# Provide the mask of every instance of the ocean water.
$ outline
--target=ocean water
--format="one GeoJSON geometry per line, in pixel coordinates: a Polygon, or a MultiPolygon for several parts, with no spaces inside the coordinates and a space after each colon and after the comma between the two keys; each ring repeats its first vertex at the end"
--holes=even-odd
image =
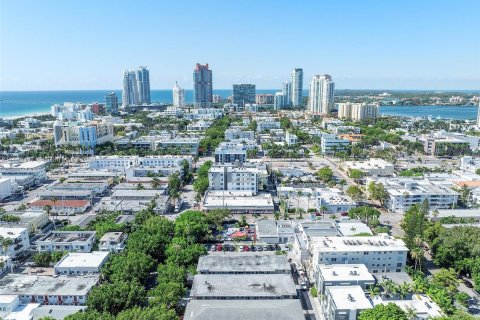
{"type": "MultiPolygon", "coordinates": [[[[5,117],[43,113],[50,111],[50,106],[54,104],[66,102],[81,102],[85,103],[100,102],[104,102],[105,94],[111,92],[112,90],[83,90],[81,91],[50,91],[0,92],[0,117],[5,117]]],[[[476,119],[478,106],[380,106],[380,114],[384,115],[399,116],[426,117],[461,120],[472,119],[476,119]]],[[[151,90],[151,102],[172,103],[172,90],[151,90]]],[[[213,93],[225,98],[232,95],[232,90],[226,89],[213,90],[213,93]]],[[[192,103],[193,99],[193,90],[185,90],[185,98],[187,103],[192,103]]],[[[279,90],[262,90],[258,89],[256,93],[274,93],[279,90]]],[[[121,100],[121,91],[117,90],[113,90],[118,95],[121,100]]]]}
{"type": "MultiPolygon", "coordinates": [[[[105,94],[114,91],[121,101],[121,90],[83,90],[81,91],[15,91],[17,92],[9,91],[0,92],[0,117],[24,115],[49,112],[52,104],[60,104],[64,102],[79,102],[88,103],[105,101],[105,94]]],[[[151,102],[172,103],[173,98],[171,90],[151,90],[151,102]]],[[[225,99],[232,94],[232,90],[224,89],[219,90],[213,90],[213,94],[219,95],[225,99]]],[[[193,103],[193,90],[185,90],[185,97],[186,103],[193,103]]],[[[256,93],[274,93],[279,90],[262,90],[258,89],[256,93]]]]}

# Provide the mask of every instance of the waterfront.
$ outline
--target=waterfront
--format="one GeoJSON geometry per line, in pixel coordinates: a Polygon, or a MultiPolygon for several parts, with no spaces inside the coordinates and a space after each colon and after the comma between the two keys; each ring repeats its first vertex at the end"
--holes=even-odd
{"type": "MultiPolygon", "coordinates": [[[[83,90],[81,91],[43,91],[9,92],[0,92],[0,117],[7,117],[45,113],[49,113],[51,105],[66,102],[82,102],[86,103],[99,102],[103,102],[106,93],[113,91],[111,90],[83,90]]],[[[476,119],[478,106],[380,106],[380,115],[416,117],[426,117],[461,120],[476,119]]],[[[151,96],[153,102],[172,103],[172,90],[152,90],[151,96]]],[[[232,90],[226,89],[214,90],[214,94],[226,98],[232,94],[232,90]]],[[[193,90],[185,90],[185,98],[187,103],[192,103],[193,99],[193,90]]],[[[275,93],[277,90],[270,89],[258,90],[257,93],[275,93]]],[[[114,90],[120,98],[121,98],[121,90],[114,90]]]]}

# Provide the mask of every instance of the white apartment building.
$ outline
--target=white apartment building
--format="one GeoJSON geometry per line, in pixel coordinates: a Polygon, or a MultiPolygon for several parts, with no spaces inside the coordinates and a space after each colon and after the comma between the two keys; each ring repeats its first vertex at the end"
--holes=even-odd
{"type": "Polygon", "coordinates": [[[91,273],[100,273],[101,268],[107,261],[109,257],[109,252],[105,251],[94,251],[89,253],[79,252],[71,252],[64,256],[60,261],[55,264],[54,268],[55,274],[60,275],[83,275],[91,273]]]}
{"type": "Polygon", "coordinates": [[[29,235],[27,228],[19,227],[0,227],[0,237],[11,240],[12,244],[5,248],[2,246],[0,246],[0,256],[7,256],[11,258],[14,258],[20,255],[29,250],[30,246],[29,235]]]}
{"type": "Polygon", "coordinates": [[[341,151],[345,149],[350,145],[350,141],[345,139],[341,139],[336,136],[332,134],[322,134],[321,141],[321,153],[325,155],[332,154],[336,152],[341,151]]]}
{"type": "Polygon", "coordinates": [[[347,103],[338,103],[336,104],[338,111],[338,117],[340,118],[358,122],[369,119],[376,119],[379,114],[379,107],[377,104],[357,103],[345,102],[347,103]]]}
{"type": "Polygon", "coordinates": [[[323,75],[315,75],[312,79],[310,83],[310,90],[308,104],[308,111],[314,114],[330,114],[334,106],[334,98],[335,84],[332,80],[331,76],[327,74],[323,75]]]}
{"type": "Polygon", "coordinates": [[[316,200],[316,207],[320,212],[322,207],[327,207],[327,213],[342,213],[347,212],[351,209],[356,207],[356,202],[346,195],[342,194],[339,192],[332,191],[328,191],[328,189],[322,189],[318,194],[316,200]]]}
{"type": "Polygon", "coordinates": [[[0,175],[0,201],[11,196],[15,193],[16,189],[16,185],[15,181],[9,178],[2,178],[0,175]]]}
{"type": "Polygon", "coordinates": [[[258,190],[259,176],[259,170],[254,167],[232,166],[225,166],[213,165],[208,172],[209,184],[209,190],[215,191],[219,191],[223,190],[227,191],[241,190],[250,191],[254,194],[257,194],[258,190]]]}
{"type": "Polygon", "coordinates": [[[88,295],[91,290],[98,282],[98,275],[91,275],[79,277],[74,277],[62,275],[58,276],[53,276],[21,274],[8,274],[0,279],[0,296],[14,295],[19,297],[22,304],[37,303],[44,305],[85,305],[88,295]]]}
{"type": "Polygon", "coordinates": [[[465,156],[461,158],[461,167],[460,165],[461,170],[467,171],[472,173],[476,173],[477,170],[480,169],[480,159],[475,159],[471,156],[465,156]]]}
{"type": "Polygon", "coordinates": [[[336,286],[344,286],[359,285],[365,290],[370,286],[374,285],[376,281],[375,279],[364,264],[328,264],[323,265],[318,265],[315,271],[315,282],[319,293],[324,294],[327,287],[336,286]]]}
{"type": "Polygon", "coordinates": [[[285,143],[288,145],[294,145],[298,143],[298,139],[297,135],[296,135],[292,133],[287,131],[285,137],[285,143]]]}
{"type": "Polygon", "coordinates": [[[225,140],[230,141],[255,140],[255,132],[251,130],[247,130],[246,131],[244,127],[233,127],[229,128],[225,131],[225,140]]]}
{"type": "Polygon", "coordinates": [[[247,160],[247,150],[249,150],[249,146],[241,143],[232,143],[222,142],[215,150],[215,162],[223,164],[226,163],[237,163],[235,162],[242,163],[247,160]]]}
{"type": "Polygon", "coordinates": [[[329,264],[364,264],[371,273],[398,272],[404,271],[408,250],[403,241],[395,238],[386,234],[380,234],[376,236],[356,237],[357,236],[346,237],[321,237],[313,238],[310,243],[310,251],[312,256],[311,260],[312,266],[315,271],[318,265],[329,264]]]}
{"type": "Polygon", "coordinates": [[[362,172],[366,176],[394,176],[394,165],[382,159],[378,158],[370,158],[369,160],[361,161],[347,161],[343,163],[347,172],[351,170],[358,170],[362,172]]]}
{"type": "Polygon", "coordinates": [[[325,295],[322,302],[322,310],[324,318],[330,320],[353,320],[357,319],[361,311],[372,308],[373,306],[369,299],[366,296],[361,286],[354,285],[352,286],[331,286],[326,288],[325,295]]]}
{"type": "Polygon", "coordinates": [[[213,121],[209,120],[198,120],[187,125],[187,131],[204,131],[210,127],[212,125],[213,121]]]}
{"type": "Polygon", "coordinates": [[[40,238],[36,242],[38,252],[56,252],[60,251],[77,252],[91,252],[92,249],[95,242],[95,231],[51,231],[46,235],[40,238]]]}
{"type": "Polygon", "coordinates": [[[42,209],[42,210],[15,211],[7,211],[6,214],[14,216],[20,219],[18,222],[10,222],[0,221],[0,226],[13,226],[17,227],[18,226],[27,228],[29,233],[34,233],[40,230],[49,223],[49,219],[46,211],[42,209]]]}
{"type": "Polygon", "coordinates": [[[125,248],[126,243],[127,235],[121,232],[106,232],[99,241],[99,250],[101,251],[105,251],[117,253],[123,251],[125,248]]]}
{"type": "Polygon", "coordinates": [[[134,156],[97,156],[90,159],[88,165],[90,169],[99,170],[103,170],[105,169],[115,171],[121,171],[125,172],[128,168],[137,166],[158,167],[171,167],[180,165],[185,159],[191,166],[193,159],[191,156],[177,156],[168,155],[164,156],[148,156],[144,157],[134,156]]]}
{"type": "Polygon", "coordinates": [[[388,195],[388,197],[385,205],[390,212],[404,213],[411,207],[416,204],[420,205],[427,198],[431,209],[448,209],[458,202],[459,193],[451,189],[449,184],[444,181],[437,181],[426,179],[404,178],[391,178],[389,179],[385,179],[375,180],[367,179],[367,185],[372,181],[383,184],[388,195]]]}
{"type": "Polygon", "coordinates": [[[87,147],[93,148],[96,144],[102,144],[108,142],[113,142],[113,124],[109,122],[94,121],[82,123],[57,121],[53,125],[55,145],[57,146],[64,145],[69,145],[87,147]]]}
{"type": "Polygon", "coordinates": [[[259,133],[273,129],[280,129],[280,122],[278,119],[272,118],[256,118],[257,126],[257,130],[256,128],[257,133],[259,133]]]}
{"type": "Polygon", "coordinates": [[[47,179],[46,171],[47,161],[25,161],[23,162],[15,160],[7,160],[9,161],[0,162],[0,175],[4,177],[14,176],[29,176],[33,178],[34,184],[39,184],[47,179]]]}

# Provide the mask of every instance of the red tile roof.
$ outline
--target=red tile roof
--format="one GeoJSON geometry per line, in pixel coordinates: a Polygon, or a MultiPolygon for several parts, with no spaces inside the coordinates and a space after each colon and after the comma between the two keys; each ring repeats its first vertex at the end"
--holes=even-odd
{"type": "Polygon", "coordinates": [[[38,200],[31,203],[30,202],[30,206],[42,207],[48,205],[52,207],[84,207],[88,206],[89,202],[90,201],[84,200],[57,200],[55,203],[51,200],[38,200]]]}

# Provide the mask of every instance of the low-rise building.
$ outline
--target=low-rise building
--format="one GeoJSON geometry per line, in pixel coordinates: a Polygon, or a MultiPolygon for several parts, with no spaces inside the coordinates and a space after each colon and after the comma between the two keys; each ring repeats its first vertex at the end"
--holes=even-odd
{"type": "Polygon", "coordinates": [[[72,215],[82,213],[86,211],[90,206],[90,200],[38,200],[29,204],[29,207],[33,210],[44,210],[48,206],[50,207],[52,212],[62,215],[72,215]]]}
{"type": "Polygon", "coordinates": [[[0,226],[0,237],[6,239],[10,239],[12,243],[8,247],[0,246],[0,255],[7,256],[13,258],[23,255],[30,247],[30,243],[28,229],[21,227],[8,227],[0,226]]]}
{"type": "Polygon", "coordinates": [[[233,274],[290,274],[291,269],[286,256],[270,255],[255,255],[244,253],[245,254],[212,255],[200,256],[197,268],[197,274],[224,274],[228,275],[233,274]]]}
{"type": "Polygon", "coordinates": [[[62,275],[58,276],[43,276],[23,274],[8,274],[0,279],[0,296],[9,295],[18,295],[20,302],[24,304],[29,303],[38,303],[44,305],[85,305],[88,295],[91,290],[98,282],[98,276],[93,275],[78,277],[74,277],[62,275]]]}
{"type": "Polygon", "coordinates": [[[352,170],[358,170],[362,172],[366,176],[394,176],[394,165],[382,159],[378,158],[372,158],[364,161],[346,161],[344,164],[346,171],[349,172],[352,170]]]}
{"type": "Polygon", "coordinates": [[[256,195],[254,193],[245,191],[208,191],[205,196],[204,200],[202,204],[203,208],[208,211],[216,209],[228,209],[233,213],[242,213],[247,214],[251,213],[266,214],[274,212],[274,206],[272,196],[266,193],[260,193],[256,195]]]}
{"type": "Polygon", "coordinates": [[[374,277],[370,273],[365,265],[361,264],[330,264],[328,265],[318,265],[315,271],[315,281],[318,292],[324,294],[327,287],[334,286],[349,286],[358,285],[364,290],[368,289],[368,287],[373,286],[376,282],[374,277]]]}
{"type": "Polygon", "coordinates": [[[341,139],[336,136],[337,135],[329,134],[322,134],[321,142],[320,145],[321,149],[321,153],[324,155],[330,155],[335,153],[338,152],[346,150],[350,144],[350,141],[345,139],[341,139]]]}
{"type": "Polygon", "coordinates": [[[293,223],[289,220],[258,220],[256,226],[257,242],[262,243],[270,244],[291,243],[294,241],[295,231],[293,223]]]}
{"type": "Polygon", "coordinates": [[[200,274],[195,276],[190,296],[194,300],[231,300],[244,299],[248,300],[297,299],[297,291],[291,275],[287,274],[233,274],[226,276],[223,274],[200,274]]]}
{"type": "Polygon", "coordinates": [[[110,122],[97,121],[81,122],[70,122],[56,121],[53,125],[54,137],[56,146],[65,145],[70,145],[88,148],[94,148],[96,145],[108,142],[113,142],[113,124],[110,122]]]}
{"type": "Polygon", "coordinates": [[[326,287],[325,293],[325,297],[322,304],[322,309],[324,317],[330,320],[334,320],[357,319],[361,311],[372,308],[372,304],[365,294],[361,286],[332,286],[326,287]]]}
{"type": "Polygon", "coordinates": [[[126,243],[127,235],[121,232],[107,232],[100,238],[99,243],[99,250],[101,251],[105,251],[117,253],[122,251],[125,249],[126,243]]]}
{"type": "Polygon", "coordinates": [[[218,191],[242,191],[240,190],[250,191],[256,195],[259,189],[260,171],[255,167],[236,166],[214,165],[209,170],[208,174],[209,182],[209,190],[218,191]]]}
{"type": "Polygon", "coordinates": [[[34,233],[40,230],[49,223],[49,219],[46,211],[42,210],[31,210],[27,211],[8,211],[4,214],[15,217],[15,220],[19,219],[18,221],[14,221],[10,222],[0,219],[0,226],[5,227],[16,227],[27,228],[29,233],[34,233]]]}
{"type": "Polygon", "coordinates": [[[294,145],[298,143],[298,139],[297,135],[294,134],[288,131],[286,133],[285,139],[285,143],[288,145],[294,145]]]}
{"type": "Polygon", "coordinates": [[[225,140],[230,141],[255,140],[255,132],[251,130],[247,130],[243,127],[231,127],[225,130],[225,140]]]}
{"type": "Polygon", "coordinates": [[[439,221],[445,218],[449,218],[451,217],[459,219],[474,220],[480,223],[480,209],[434,209],[429,212],[429,219],[433,221],[439,221]]]}
{"type": "Polygon", "coordinates": [[[316,206],[319,211],[322,211],[322,208],[326,208],[326,213],[342,213],[347,212],[351,209],[356,207],[357,203],[348,196],[340,193],[340,190],[336,191],[331,189],[319,189],[322,191],[317,191],[318,193],[316,199],[316,206]]]}
{"type": "Polygon", "coordinates": [[[40,252],[59,252],[63,251],[74,252],[91,252],[95,241],[95,231],[50,231],[47,235],[40,237],[36,242],[37,250],[40,252]]]}
{"type": "Polygon", "coordinates": [[[247,150],[248,150],[247,146],[241,143],[236,144],[226,143],[221,143],[215,150],[215,162],[223,164],[226,163],[244,163],[247,159],[247,150]]]}
{"type": "Polygon", "coordinates": [[[367,185],[372,181],[383,184],[387,194],[387,199],[385,205],[390,212],[394,212],[403,213],[416,204],[420,205],[427,198],[431,209],[446,209],[457,203],[460,194],[450,188],[451,184],[449,184],[444,180],[409,178],[391,178],[389,179],[374,179],[376,180],[367,179],[367,185]]]}
{"type": "Polygon", "coordinates": [[[109,256],[109,252],[105,251],[94,251],[89,253],[81,252],[70,252],[66,255],[58,262],[55,264],[54,268],[55,274],[60,275],[83,275],[91,273],[100,273],[100,269],[107,261],[109,256]]]}
{"type": "Polygon", "coordinates": [[[27,161],[9,160],[7,161],[0,162],[0,175],[4,177],[4,178],[12,176],[29,176],[33,178],[33,183],[37,185],[41,183],[47,179],[46,171],[47,161],[27,161]]]}
{"type": "Polygon", "coordinates": [[[309,249],[312,255],[312,264],[315,269],[317,265],[328,264],[345,264],[349,263],[360,264],[365,264],[369,271],[373,273],[402,272],[405,267],[408,250],[403,241],[392,237],[386,234],[381,234],[376,236],[356,237],[320,237],[312,239],[309,249]]]}
{"type": "Polygon", "coordinates": [[[2,178],[0,175],[0,201],[9,197],[10,197],[15,193],[16,189],[16,184],[14,180],[9,178],[2,178]]]}

